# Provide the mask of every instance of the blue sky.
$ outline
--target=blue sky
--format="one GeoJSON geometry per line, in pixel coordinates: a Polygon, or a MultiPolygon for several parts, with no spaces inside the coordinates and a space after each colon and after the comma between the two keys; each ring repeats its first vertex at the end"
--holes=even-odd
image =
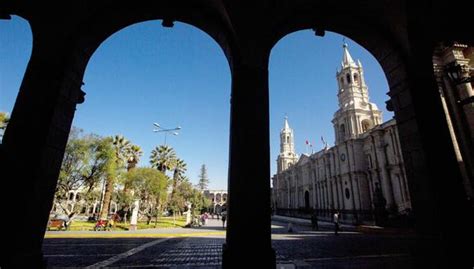
{"type": "MultiPolygon", "coordinates": [[[[86,93],[86,101],[78,106],[73,124],[87,132],[105,136],[122,134],[135,144],[141,146],[144,152],[140,165],[148,165],[150,152],[156,146],[164,143],[164,133],[153,133],[153,121],[169,128],[182,126],[178,136],[167,135],[167,142],[188,165],[187,176],[196,184],[200,166],[206,163],[211,189],[225,189],[227,184],[230,96],[231,79],[229,67],[222,51],[212,38],[198,29],[182,23],[176,23],[173,28],[163,28],[160,21],[151,21],[130,26],[113,35],[102,44],[90,60],[85,75],[83,89],[86,93]]],[[[283,118],[287,113],[290,125],[295,130],[295,145],[298,153],[306,153],[305,140],[311,141],[315,151],[322,149],[321,136],[332,145],[334,137],[331,120],[337,108],[337,87],[335,75],[342,58],[342,35],[327,32],[325,37],[316,37],[310,30],[295,32],[281,40],[272,51],[270,62],[270,116],[272,175],[276,168],[276,160],[279,150],[279,132],[283,125],[283,118]]],[[[11,112],[31,51],[31,32],[27,22],[17,17],[9,21],[0,20],[0,111],[11,112]]],[[[384,102],[387,98],[388,86],[381,68],[374,58],[364,49],[348,38],[349,49],[354,59],[360,59],[363,64],[371,101],[377,104],[383,112],[384,120],[392,118],[393,114],[386,111],[384,102]]]]}

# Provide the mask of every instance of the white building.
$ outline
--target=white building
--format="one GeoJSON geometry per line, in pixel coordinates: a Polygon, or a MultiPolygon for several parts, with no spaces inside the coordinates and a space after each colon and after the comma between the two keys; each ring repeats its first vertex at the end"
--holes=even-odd
{"type": "Polygon", "coordinates": [[[410,212],[411,206],[399,141],[396,123],[393,118],[383,124],[382,113],[375,104],[370,102],[368,88],[365,81],[362,64],[353,60],[345,43],[344,45],[342,67],[337,73],[339,109],[335,113],[332,121],[335,133],[335,146],[326,148],[309,156],[305,154],[298,156],[294,148],[294,134],[286,117],[280,135],[280,153],[277,159],[277,174],[273,176],[272,203],[278,214],[297,215],[306,215],[315,209],[320,217],[329,219],[336,210],[341,212],[342,220],[348,222],[371,222],[376,221],[381,225],[387,220],[410,212]]]}
{"type": "Polygon", "coordinates": [[[228,194],[227,190],[204,190],[204,195],[212,201],[212,205],[211,212],[214,213],[220,214],[221,212],[226,211],[226,205],[228,194]]]}

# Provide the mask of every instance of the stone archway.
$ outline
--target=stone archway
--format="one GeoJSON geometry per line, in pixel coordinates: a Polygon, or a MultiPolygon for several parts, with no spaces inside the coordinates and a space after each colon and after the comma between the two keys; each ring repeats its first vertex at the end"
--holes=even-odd
{"type": "Polygon", "coordinates": [[[308,190],[307,189],[304,193],[304,207],[307,212],[310,208],[310,195],[308,190]]]}
{"type": "MultiPolygon", "coordinates": [[[[23,196],[32,198],[27,201],[20,200],[16,206],[24,208],[28,222],[20,222],[18,229],[22,231],[5,239],[7,265],[29,268],[44,266],[41,250],[41,244],[66,142],[76,105],[84,100],[84,94],[81,90],[82,76],[91,55],[106,37],[130,24],[149,19],[164,19],[167,27],[175,20],[187,22],[203,30],[217,40],[229,60],[232,72],[231,122],[227,242],[224,248],[223,267],[246,266],[248,260],[259,259],[267,269],[275,266],[275,253],[271,250],[270,225],[270,190],[266,181],[270,173],[268,95],[268,60],[271,49],[278,39],[296,30],[316,28],[318,35],[326,29],[348,36],[362,45],[378,59],[389,81],[391,102],[399,128],[406,171],[419,233],[426,238],[433,238],[434,244],[420,245],[420,267],[447,265],[449,261],[456,260],[470,266],[466,248],[454,240],[469,240],[464,231],[442,213],[449,212],[449,216],[464,215],[467,224],[472,226],[472,209],[464,199],[461,181],[433,74],[432,61],[434,41],[461,38],[473,41],[468,16],[460,16],[455,11],[440,20],[446,12],[444,5],[426,7],[424,3],[401,1],[371,1],[358,5],[342,5],[338,2],[322,1],[239,1],[195,0],[191,4],[185,1],[166,1],[154,2],[136,1],[124,4],[96,3],[87,0],[78,4],[34,3],[25,1],[1,3],[0,19],[9,18],[10,14],[20,15],[31,23],[34,37],[33,51],[0,152],[0,170],[9,175],[15,174],[18,179],[11,182],[14,189],[21,189],[23,196]],[[34,137],[26,130],[35,130],[34,137]],[[50,10],[60,10],[52,16],[50,10]],[[252,236],[254,244],[247,244],[252,236]],[[446,24],[450,30],[442,30],[446,24]]],[[[17,198],[6,192],[4,205],[17,198]]]]}
{"type": "MultiPolygon", "coordinates": [[[[37,265],[42,263],[41,246],[49,212],[52,205],[54,191],[69,131],[77,104],[84,102],[84,93],[81,88],[82,78],[88,62],[93,53],[106,38],[123,28],[135,23],[153,19],[163,19],[165,27],[174,21],[181,21],[197,27],[212,37],[222,48],[228,60],[232,58],[232,36],[222,7],[217,3],[209,3],[204,1],[200,4],[188,4],[177,9],[173,4],[156,3],[148,5],[141,3],[123,8],[116,5],[108,7],[104,6],[91,13],[87,20],[75,26],[66,22],[67,16],[58,18],[49,23],[36,21],[27,14],[23,16],[32,24],[33,36],[33,47],[31,56],[12,115],[9,127],[4,136],[1,155],[2,163],[10,168],[3,170],[8,174],[14,174],[23,181],[32,184],[14,187],[23,189],[25,194],[33,198],[26,203],[19,202],[18,206],[25,210],[25,218],[31,220],[20,229],[25,232],[11,241],[9,252],[14,253],[11,263],[28,263],[37,265]],[[22,163],[37,164],[29,169],[21,169],[22,163]],[[35,128],[35,137],[31,138],[26,129],[35,128]],[[27,255],[27,259],[15,257],[15,255],[27,255]],[[109,11],[102,13],[102,8],[109,11]]],[[[76,9],[75,13],[83,14],[91,11],[80,11],[76,9]]],[[[20,267],[32,267],[26,265],[20,267]]]]}
{"type": "MultiPolygon", "coordinates": [[[[387,109],[394,112],[397,123],[410,193],[413,198],[412,203],[416,221],[417,230],[422,237],[429,238],[434,241],[423,246],[419,256],[427,257],[433,252],[439,253],[447,241],[437,239],[439,235],[449,231],[447,220],[442,222],[435,212],[441,208],[449,212],[449,205],[463,205],[464,210],[472,212],[465,200],[466,195],[462,189],[462,181],[459,171],[456,167],[454,151],[451,145],[449,134],[434,77],[432,64],[429,57],[433,50],[433,42],[428,45],[419,37],[413,37],[409,39],[401,39],[393,32],[375,27],[365,20],[353,19],[350,26],[337,14],[330,12],[337,12],[337,8],[324,10],[325,14],[321,14],[321,6],[317,4],[313,6],[305,6],[307,10],[295,18],[290,15],[284,19],[284,23],[278,25],[274,40],[274,44],[280,39],[288,34],[305,29],[313,29],[317,35],[324,36],[324,30],[335,32],[349,37],[357,42],[370,52],[377,60],[381,66],[388,80],[390,99],[387,103],[387,109]],[[445,190],[441,181],[431,181],[436,177],[440,176],[457,178],[445,190]],[[453,197],[449,203],[442,202],[435,197],[453,197]],[[432,133],[433,127],[441,131],[435,135],[432,133]],[[425,91],[413,90],[422,87],[425,91]],[[443,152],[443,157],[439,156],[439,152],[443,152]],[[446,166],[452,172],[447,173],[446,166]],[[442,145],[436,143],[443,140],[442,145]]],[[[451,250],[449,255],[458,256],[465,251],[458,248],[458,252],[451,250]]],[[[424,260],[418,257],[417,261],[424,260]]]]}

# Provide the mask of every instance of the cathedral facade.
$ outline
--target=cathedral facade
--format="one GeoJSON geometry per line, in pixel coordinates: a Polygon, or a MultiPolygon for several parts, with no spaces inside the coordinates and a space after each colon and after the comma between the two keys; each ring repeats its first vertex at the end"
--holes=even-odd
{"type": "Polygon", "coordinates": [[[376,223],[381,224],[393,217],[407,215],[411,210],[411,203],[406,179],[396,123],[394,119],[383,123],[382,114],[375,104],[370,102],[368,90],[364,77],[362,63],[353,61],[346,44],[344,44],[342,65],[337,74],[339,108],[332,119],[335,135],[335,145],[310,155],[304,154],[297,156],[294,146],[294,132],[291,128],[287,118],[285,118],[284,126],[280,133],[280,153],[277,159],[277,173],[272,178],[272,205],[278,214],[291,215],[303,215],[316,211],[320,218],[330,220],[333,213],[339,210],[343,221],[353,223],[376,223]]]}

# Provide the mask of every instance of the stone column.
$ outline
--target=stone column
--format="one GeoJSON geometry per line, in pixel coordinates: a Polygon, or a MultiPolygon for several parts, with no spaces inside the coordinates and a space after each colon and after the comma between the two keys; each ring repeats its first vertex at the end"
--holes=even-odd
{"type": "Polygon", "coordinates": [[[374,144],[375,148],[375,154],[377,154],[378,166],[381,172],[381,179],[380,177],[383,193],[385,198],[387,202],[387,208],[391,208],[393,206],[394,202],[393,190],[391,178],[390,173],[387,168],[388,161],[385,155],[385,143],[383,139],[383,134],[380,132],[376,132],[374,144]]]}
{"type": "Polygon", "coordinates": [[[310,178],[312,178],[312,194],[314,209],[317,209],[319,205],[319,204],[317,201],[318,196],[317,194],[317,190],[316,179],[317,181],[315,170],[314,170],[315,168],[313,164],[311,167],[310,174],[310,178]]]}
{"type": "Polygon", "coordinates": [[[268,181],[270,173],[269,106],[268,71],[268,55],[258,63],[234,63],[232,70],[230,145],[229,174],[228,185],[229,189],[228,204],[228,219],[226,241],[223,247],[223,268],[247,268],[251,262],[258,260],[261,268],[275,268],[275,253],[271,246],[271,222],[270,199],[270,185],[268,181]]]}
{"type": "Polygon", "coordinates": [[[343,184],[343,180],[341,176],[339,176],[339,192],[340,196],[339,197],[340,199],[341,209],[347,209],[347,206],[345,205],[344,190],[343,184]]]}
{"type": "Polygon", "coordinates": [[[70,56],[70,49],[65,40],[60,40],[60,35],[53,30],[44,30],[44,35],[39,34],[40,29],[35,28],[35,39],[32,54],[16,100],[9,125],[5,132],[0,154],[0,170],[3,176],[10,175],[2,181],[8,180],[8,188],[4,186],[0,188],[1,192],[0,196],[6,205],[8,201],[15,200],[15,207],[21,211],[21,221],[15,221],[15,232],[5,232],[2,239],[3,251],[3,265],[7,268],[39,268],[45,266],[41,250],[50,210],[53,204],[54,194],[65,148],[77,103],[81,103],[83,99],[80,76],[68,69],[64,60],[70,56]]]}
{"type": "MultiPolygon", "coordinates": [[[[411,35],[412,53],[407,63],[409,80],[402,80],[396,81],[397,87],[391,85],[390,95],[395,102],[395,115],[400,136],[400,140],[415,219],[415,226],[420,239],[413,254],[417,262],[413,265],[417,268],[449,268],[454,260],[460,268],[472,268],[472,250],[463,246],[472,243],[473,230],[465,227],[474,227],[474,208],[467,198],[449,133],[445,115],[443,111],[433,71],[433,58],[432,47],[428,46],[422,30],[417,34],[411,35]],[[449,216],[461,216],[461,228],[459,222],[453,222],[449,216]],[[403,87],[406,81],[408,86],[403,87]]],[[[422,20],[418,17],[412,21],[412,25],[415,29],[422,20]]]]}

